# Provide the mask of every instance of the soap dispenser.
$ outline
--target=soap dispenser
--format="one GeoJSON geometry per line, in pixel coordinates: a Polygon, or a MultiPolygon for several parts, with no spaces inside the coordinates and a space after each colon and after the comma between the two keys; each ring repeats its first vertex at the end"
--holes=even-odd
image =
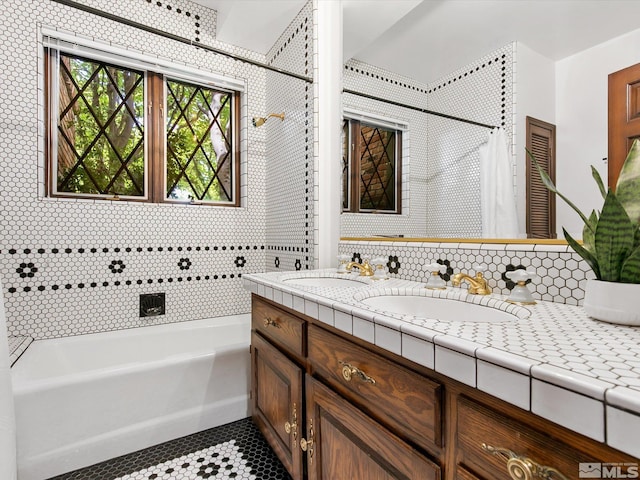
{"type": "Polygon", "coordinates": [[[535,272],[523,270],[524,269],[518,269],[504,274],[511,280],[516,283],[509,296],[506,300],[508,302],[521,305],[533,305],[537,303],[526,285],[527,280],[533,279],[537,276],[535,272]]]}
{"type": "Polygon", "coordinates": [[[442,277],[441,278],[439,274],[446,272],[446,265],[438,264],[439,263],[434,263],[426,266],[430,273],[430,275],[425,285],[426,289],[438,290],[442,290],[446,289],[446,283],[442,277]]]}

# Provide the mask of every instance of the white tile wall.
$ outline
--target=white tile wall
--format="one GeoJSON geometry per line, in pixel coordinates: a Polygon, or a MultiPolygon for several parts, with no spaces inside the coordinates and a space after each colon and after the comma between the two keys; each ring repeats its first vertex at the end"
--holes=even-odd
{"type": "MultiPolygon", "coordinates": [[[[2,4],[6,14],[0,18],[0,80],[4,87],[0,92],[0,271],[3,282],[9,334],[46,338],[248,312],[250,295],[240,286],[242,273],[264,271],[281,249],[282,267],[313,265],[312,228],[304,229],[309,204],[300,193],[313,185],[305,185],[305,155],[313,162],[313,132],[304,123],[312,110],[312,92],[307,92],[307,82],[276,74],[268,79],[264,69],[48,0],[8,0],[2,4]],[[42,56],[38,35],[39,25],[59,28],[105,42],[243,80],[246,84],[241,132],[242,168],[242,208],[142,204],[127,202],[56,200],[43,198],[44,161],[42,72],[39,62],[42,56]],[[143,319],[138,318],[138,294],[149,292],[166,292],[166,315],[143,319]],[[286,111],[287,119],[282,125],[276,118],[258,130],[250,125],[251,116],[264,116],[269,111],[286,111]],[[279,222],[285,213],[276,205],[268,205],[276,190],[295,192],[286,198],[288,227],[279,222]],[[280,171],[296,167],[286,182],[265,175],[280,161],[280,171]],[[122,273],[108,267],[115,262],[122,262],[122,273]],[[274,235],[276,225],[284,226],[274,235]]],[[[186,0],[163,2],[81,0],[84,5],[253,60],[266,62],[265,56],[215,41],[216,13],[186,0]]],[[[289,49],[281,66],[300,73],[308,59],[302,32],[289,41],[293,31],[299,29],[298,18],[273,48],[289,49]]],[[[308,18],[309,6],[300,14],[308,18]]]]}
{"type": "MultiPolygon", "coordinates": [[[[271,119],[263,127],[267,141],[265,145],[267,219],[266,217],[267,270],[305,270],[315,268],[317,255],[314,249],[314,181],[313,174],[314,161],[313,84],[269,71],[266,75],[265,113],[285,113],[285,120],[271,119]]],[[[270,65],[308,77],[312,76],[313,48],[312,36],[313,28],[312,5],[310,1],[301,11],[266,56],[270,65]]]]}
{"type": "Polygon", "coordinates": [[[494,293],[508,294],[515,284],[505,276],[506,272],[519,268],[536,271],[537,278],[528,285],[535,299],[577,305],[582,303],[586,279],[595,277],[590,267],[574,252],[565,245],[536,245],[532,251],[530,245],[508,244],[503,245],[405,242],[399,241],[340,241],[339,254],[348,254],[355,260],[382,256],[389,259],[387,269],[389,277],[425,282],[429,276],[426,266],[440,261],[447,266],[447,272],[441,276],[450,284],[451,275],[460,271],[472,272],[475,264],[485,264],[489,269],[483,273],[494,293]]]}

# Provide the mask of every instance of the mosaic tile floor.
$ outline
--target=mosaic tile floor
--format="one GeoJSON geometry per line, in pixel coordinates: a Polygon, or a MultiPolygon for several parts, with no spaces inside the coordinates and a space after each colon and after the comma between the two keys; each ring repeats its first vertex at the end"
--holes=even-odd
{"type": "Polygon", "coordinates": [[[292,480],[251,420],[247,418],[242,420],[174,440],[82,469],[55,477],[49,480],[198,480],[202,479],[237,480],[292,480]]]}

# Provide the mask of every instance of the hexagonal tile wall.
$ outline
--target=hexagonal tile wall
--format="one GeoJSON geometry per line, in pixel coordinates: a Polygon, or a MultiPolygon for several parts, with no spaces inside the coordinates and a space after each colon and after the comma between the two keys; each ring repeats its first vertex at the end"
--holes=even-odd
{"type": "Polygon", "coordinates": [[[538,277],[527,283],[535,298],[542,300],[577,305],[581,304],[584,297],[584,280],[595,277],[589,266],[574,252],[568,246],[554,245],[532,245],[506,244],[502,245],[488,244],[466,244],[457,247],[444,243],[440,244],[413,242],[404,243],[378,242],[342,241],[339,246],[339,252],[359,260],[381,256],[389,256],[389,276],[416,281],[425,282],[428,276],[425,266],[436,262],[447,266],[447,273],[440,275],[448,282],[454,272],[474,272],[477,265],[484,265],[487,269],[484,273],[494,293],[507,295],[515,284],[506,277],[506,272],[519,268],[535,271],[538,277]]]}
{"type": "Polygon", "coordinates": [[[2,32],[0,56],[5,87],[0,93],[0,184],[4,196],[0,206],[0,265],[10,335],[47,338],[244,313],[250,310],[250,296],[241,286],[241,274],[273,268],[276,251],[280,259],[280,268],[313,268],[313,92],[308,81],[266,70],[260,66],[198,48],[197,44],[211,46],[226,53],[308,76],[313,50],[311,39],[313,16],[309,3],[274,45],[269,57],[216,40],[216,12],[186,0],[155,1],[141,0],[77,0],[73,6],[45,0],[10,0],[11,15],[0,18],[2,32]],[[90,32],[91,41],[112,45],[152,59],[159,57],[180,65],[242,81],[246,90],[241,96],[240,172],[240,208],[49,198],[45,193],[43,48],[39,25],[83,38],[90,32]],[[140,293],[166,292],[167,314],[140,321],[137,304],[140,293]],[[285,123],[270,122],[262,128],[249,128],[249,119],[277,107],[288,112],[285,123]],[[192,41],[195,47],[134,26],[141,21],[147,27],[192,41]],[[267,209],[267,200],[280,199],[267,209]]]}

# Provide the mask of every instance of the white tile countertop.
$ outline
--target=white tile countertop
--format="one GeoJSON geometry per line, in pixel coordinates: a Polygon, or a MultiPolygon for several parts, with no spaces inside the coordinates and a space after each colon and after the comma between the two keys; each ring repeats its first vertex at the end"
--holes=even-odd
{"type": "Polygon", "coordinates": [[[468,295],[464,289],[449,286],[446,290],[427,290],[422,283],[397,279],[374,281],[365,277],[337,274],[335,269],[249,274],[243,276],[243,285],[248,290],[457,380],[626,453],[640,458],[640,327],[627,327],[593,320],[586,315],[581,307],[549,302],[524,307],[507,303],[501,295],[482,296],[468,295]],[[514,314],[514,320],[501,322],[441,321],[423,316],[389,314],[359,302],[368,297],[382,294],[404,294],[450,298],[484,305],[514,314]],[[295,279],[308,277],[350,278],[360,283],[346,282],[346,287],[320,287],[295,284],[295,279]]]}

